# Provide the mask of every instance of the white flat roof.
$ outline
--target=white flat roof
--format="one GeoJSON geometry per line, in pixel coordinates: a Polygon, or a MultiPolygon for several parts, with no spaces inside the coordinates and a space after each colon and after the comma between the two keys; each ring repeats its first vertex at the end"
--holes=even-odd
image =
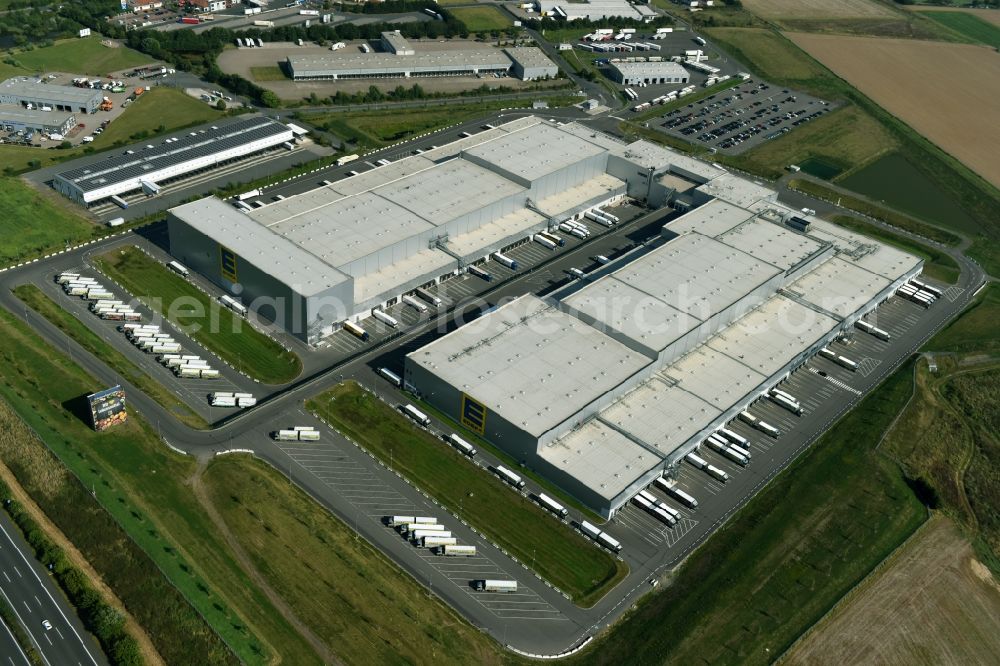
{"type": "Polygon", "coordinates": [[[718,198],[738,206],[745,208],[763,200],[770,201],[776,199],[776,192],[764,185],[760,185],[736,175],[727,172],[715,178],[700,186],[697,190],[709,196],[718,198]]]}
{"type": "Polygon", "coordinates": [[[782,296],[774,296],[763,304],[715,335],[705,343],[708,347],[732,357],[748,367],[766,376],[770,376],[803,350],[809,347],[838,326],[839,321],[782,296]]]}
{"type": "Polygon", "coordinates": [[[356,175],[337,181],[326,187],[336,192],[346,195],[355,194],[373,189],[386,184],[412,175],[435,166],[434,162],[419,155],[405,158],[377,168],[361,172],[356,175]]]}
{"type": "Polygon", "coordinates": [[[425,367],[446,383],[468,394],[508,421],[537,437],[559,424],[633,375],[649,363],[648,359],[573,317],[554,308],[535,296],[525,295],[407,355],[407,360],[425,367]]]}
{"type": "Polygon", "coordinates": [[[797,295],[829,312],[845,317],[855,312],[877,294],[890,284],[890,280],[835,256],[826,261],[784,289],[797,295]]]}
{"type": "Polygon", "coordinates": [[[502,170],[528,181],[532,181],[577,163],[586,158],[604,154],[606,149],[546,123],[538,123],[518,132],[509,134],[465,150],[467,154],[492,164],[502,170]]]}
{"type": "Polygon", "coordinates": [[[525,68],[556,68],[556,66],[539,47],[513,47],[503,49],[511,59],[525,68]]]}
{"type": "Polygon", "coordinates": [[[617,190],[624,190],[626,183],[618,178],[605,173],[577,185],[535,202],[535,207],[550,217],[557,217],[561,214],[578,207],[583,202],[609,195],[617,190]]]}
{"type": "Polygon", "coordinates": [[[840,257],[881,276],[894,280],[916,266],[921,260],[914,256],[896,248],[876,241],[815,217],[808,217],[811,223],[809,235],[820,240],[832,242],[836,248],[840,257]]]}
{"type": "Polygon", "coordinates": [[[678,386],[671,386],[659,376],[654,376],[602,411],[598,417],[629,433],[648,445],[653,446],[665,457],[671,454],[721,413],[716,407],[678,386]]]}
{"type": "Polygon", "coordinates": [[[412,255],[385,265],[380,270],[368,272],[355,278],[354,289],[355,308],[364,307],[367,302],[377,298],[377,303],[389,296],[396,296],[400,285],[424,276],[437,277],[457,267],[457,260],[442,252],[432,249],[423,249],[412,255]]]}
{"type": "Polygon", "coordinates": [[[754,217],[755,213],[718,199],[714,199],[667,223],[666,230],[679,234],[692,231],[706,236],[717,237],[754,217]]]}
{"type": "Polygon", "coordinates": [[[341,267],[406,238],[434,228],[428,221],[392,202],[368,192],[349,197],[336,196],[331,199],[331,190],[320,188],[253,211],[250,216],[269,229],[308,249],[331,265],[341,267]]]}
{"type": "Polygon", "coordinates": [[[609,64],[624,76],[628,78],[637,76],[642,77],[673,77],[686,80],[689,76],[687,70],[678,63],[667,60],[666,61],[640,62],[614,61],[609,64]]]}
{"type": "Polygon", "coordinates": [[[242,259],[249,261],[258,269],[293,287],[304,296],[315,295],[350,278],[325,263],[297,244],[264,228],[245,214],[214,197],[207,197],[170,210],[194,229],[220,242],[242,259]]]}
{"type": "Polygon", "coordinates": [[[575,478],[608,501],[612,500],[623,491],[639,476],[660,463],[660,457],[654,454],[616,430],[597,420],[591,420],[564,437],[541,447],[538,451],[540,457],[575,478]]]}
{"type": "Polygon", "coordinates": [[[512,236],[520,234],[527,234],[529,230],[540,228],[546,225],[548,218],[530,209],[523,208],[466,233],[449,237],[447,247],[453,252],[461,256],[466,257],[485,249],[497,247],[498,243],[512,236]]]}
{"type": "Polygon", "coordinates": [[[745,252],[782,269],[787,270],[823,248],[823,244],[814,239],[773,222],[758,218],[747,224],[740,225],[718,236],[718,240],[738,248],[745,252]]]}
{"type": "Polygon", "coordinates": [[[733,358],[703,344],[662,370],[661,374],[679,383],[682,388],[723,411],[735,404],[751,391],[758,387],[766,379],[764,375],[733,358]]]}
{"type": "Polygon", "coordinates": [[[499,49],[473,47],[451,50],[424,50],[424,44],[420,44],[420,50],[410,55],[397,55],[392,53],[376,52],[364,53],[352,47],[320,54],[302,55],[288,55],[287,60],[294,76],[300,77],[369,72],[373,74],[380,72],[445,70],[471,67],[490,68],[510,67],[511,59],[499,49]]]}

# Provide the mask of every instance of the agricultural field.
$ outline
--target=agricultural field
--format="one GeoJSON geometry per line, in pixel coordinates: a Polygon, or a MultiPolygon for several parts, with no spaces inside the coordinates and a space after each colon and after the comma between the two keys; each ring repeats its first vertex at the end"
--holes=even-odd
{"type": "Polygon", "coordinates": [[[512,26],[512,20],[498,8],[494,6],[477,6],[475,7],[462,7],[449,10],[452,15],[463,23],[468,31],[474,33],[479,32],[502,31],[512,26]]]}
{"type": "Polygon", "coordinates": [[[771,30],[762,28],[727,28],[709,28],[704,31],[739,60],[752,68],[755,73],[774,83],[790,85],[824,76],[828,73],[822,66],[805,56],[800,49],[779,34],[771,30]]]}
{"type": "Polygon", "coordinates": [[[357,665],[403,663],[500,664],[510,660],[495,643],[434,597],[429,598],[422,586],[344,524],[266,464],[241,456],[230,456],[211,462],[204,475],[203,486],[229,531],[247,553],[270,586],[286,600],[299,618],[329,645],[340,663],[357,665]]]}
{"type": "Polygon", "coordinates": [[[471,464],[460,454],[423,430],[416,428],[403,416],[354,383],[344,383],[308,401],[307,407],[410,480],[458,516],[473,525],[523,562],[533,561],[536,572],[585,607],[591,605],[627,574],[627,565],[591,544],[586,544],[566,526],[555,527],[538,505],[516,493],[494,476],[471,464]]]}
{"type": "Polygon", "coordinates": [[[35,286],[29,284],[16,287],[13,292],[23,302],[58,328],[92,354],[99,358],[123,378],[162,406],[182,422],[194,428],[207,428],[208,424],[194,412],[168,388],[148,375],[120,352],[96,334],[84,323],[78,320],[35,286]]]}
{"type": "Polygon", "coordinates": [[[877,572],[857,589],[785,656],[783,662],[792,665],[879,663],[888,666],[909,666],[913,664],[992,664],[1000,651],[1000,588],[987,570],[976,560],[972,547],[950,520],[939,515],[934,517],[877,572]]]}
{"type": "Polygon", "coordinates": [[[993,25],[1000,26],[1000,11],[987,9],[977,9],[962,7],[951,7],[935,5],[912,5],[905,8],[911,11],[918,12],[922,14],[930,12],[933,13],[952,13],[967,14],[978,18],[993,25]]]}
{"type": "Polygon", "coordinates": [[[891,113],[968,166],[996,187],[1000,187],[1000,162],[996,158],[1000,145],[1000,125],[995,121],[1000,115],[1000,58],[978,46],[921,41],[794,33],[789,35],[793,42],[891,113]],[[879,67],[871,67],[872,62],[880,63],[879,67]]]}
{"type": "Polygon", "coordinates": [[[997,323],[1000,319],[1000,287],[994,284],[986,287],[979,295],[974,304],[967,309],[960,318],[952,322],[932,338],[925,346],[925,350],[940,352],[971,353],[982,353],[995,354],[1000,352],[1000,339],[997,335],[997,323]]]}
{"type": "Polygon", "coordinates": [[[763,18],[771,20],[779,19],[843,19],[895,17],[897,13],[884,4],[873,0],[743,0],[743,6],[749,11],[763,18]]]}
{"type": "MultiPolygon", "coordinates": [[[[101,228],[68,209],[68,204],[52,192],[40,193],[17,178],[0,177],[0,230],[0,266],[6,266],[22,257],[33,256],[63,249],[70,244],[76,244],[99,236],[102,232],[101,228]]],[[[0,158],[5,154],[0,150],[0,158]]]]}
{"type": "Polygon", "coordinates": [[[25,69],[39,73],[57,71],[78,74],[106,76],[110,73],[155,62],[144,54],[126,47],[110,48],[102,45],[100,35],[87,38],[62,40],[51,46],[13,53],[13,58],[25,69]]]}
{"type": "Polygon", "coordinates": [[[629,664],[664,663],[691,664],[700,663],[770,664],[924,522],[927,511],[910,490],[895,463],[875,449],[881,433],[888,429],[912,394],[912,362],[904,365],[839,421],[690,556],[663,589],[645,598],[618,626],[579,655],[566,660],[572,664],[629,664]]]}
{"type": "Polygon", "coordinates": [[[1000,48],[1000,23],[992,23],[978,16],[985,13],[998,15],[998,21],[1000,21],[1000,12],[980,12],[976,13],[948,11],[927,11],[920,14],[954,31],[971,41],[980,43],[995,48],[1000,48]]]}
{"type": "Polygon", "coordinates": [[[855,106],[849,105],[835,110],[783,136],[766,142],[742,155],[723,159],[737,167],[756,173],[762,173],[776,179],[783,174],[788,165],[797,165],[812,175],[829,179],[844,175],[893,151],[899,142],[878,122],[855,106]]]}
{"type": "Polygon", "coordinates": [[[156,312],[164,315],[206,348],[237,369],[267,384],[284,384],[296,378],[302,370],[301,359],[218,303],[188,281],[174,273],[136,248],[130,247],[95,257],[95,264],[103,272],[156,312]]]}

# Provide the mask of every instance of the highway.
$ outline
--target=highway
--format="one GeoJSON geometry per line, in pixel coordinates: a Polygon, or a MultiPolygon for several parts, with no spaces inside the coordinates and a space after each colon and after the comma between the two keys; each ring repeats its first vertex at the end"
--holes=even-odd
{"type": "MultiPolygon", "coordinates": [[[[0,591],[13,610],[44,662],[49,666],[100,666],[108,663],[93,637],[86,632],[75,612],[42,565],[34,557],[31,549],[16,526],[5,512],[0,511],[0,591]],[[51,625],[50,630],[43,626],[45,620],[51,625]]],[[[13,657],[11,663],[19,663],[11,653],[4,653],[13,657]]]]}

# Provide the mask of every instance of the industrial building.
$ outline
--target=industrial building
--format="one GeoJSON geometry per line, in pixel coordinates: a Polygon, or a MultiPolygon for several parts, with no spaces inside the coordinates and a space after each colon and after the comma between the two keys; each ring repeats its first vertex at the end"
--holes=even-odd
{"type": "Polygon", "coordinates": [[[609,65],[610,71],[610,78],[616,82],[625,85],[687,83],[689,79],[689,74],[682,65],[671,61],[611,61],[609,65]]]}
{"type": "Polygon", "coordinates": [[[64,135],[76,125],[76,116],[73,112],[28,110],[21,106],[9,105],[0,105],[0,125],[7,131],[17,131],[24,130],[41,132],[51,134],[64,135]]]}
{"type": "Polygon", "coordinates": [[[588,0],[584,2],[566,2],[562,0],[539,0],[535,3],[541,15],[561,17],[569,21],[580,19],[595,21],[618,17],[639,20],[651,19],[656,16],[656,12],[651,8],[642,4],[632,4],[625,0],[588,0]]]}
{"type": "Polygon", "coordinates": [[[463,76],[477,76],[508,73],[512,71],[519,76],[527,76],[527,80],[555,76],[559,69],[536,47],[509,48],[507,52],[488,46],[469,45],[463,48],[439,48],[436,43],[421,43],[418,48],[396,32],[384,32],[381,39],[382,51],[365,52],[349,47],[313,55],[290,54],[286,60],[288,72],[294,80],[335,80],[361,78],[397,78],[463,76]]]}
{"type": "Polygon", "coordinates": [[[86,88],[48,84],[35,80],[28,80],[21,77],[9,79],[0,84],[0,104],[27,106],[29,104],[37,108],[48,107],[55,111],[78,113],[95,113],[103,100],[103,91],[86,88]]]}
{"type": "Polygon", "coordinates": [[[558,68],[545,54],[539,47],[516,47],[503,49],[513,63],[512,72],[515,77],[526,81],[553,78],[558,74],[558,68]]]}
{"type": "Polygon", "coordinates": [[[175,137],[169,137],[158,144],[149,144],[139,150],[129,150],[86,165],[58,172],[51,183],[55,189],[72,200],[88,205],[116,196],[141,190],[148,194],[155,194],[163,184],[200,170],[217,167],[228,162],[270,149],[293,140],[293,128],[266,118],[258,117],[244,117],[238,120],[223,123],[175,137]]]}
{"type": "MultiPolygon", "coordinates": [[[[692,210],[664,226],[659,242],[646,244],[544,299],[528,294],[407,355],[404,380],[429,402],[550,479],[602,515],[610,517],[638,491],[696,447],[710,433],[726,423],[920,271],[922,260],[820,220],[807,219],[779,204],[773,191],[728,174],[678,187],[683,167],[672,170],[670,183],[659,194],[692,210]]],[[[659,186],[663,179],[654,173],[646,184],[659,186]]]]}
{"type": "Polygon", "coordinates": [[[168,211],[171,254],[227,290],[239,285],[243,302],[303,340],[315,342],[339,329],[344,321],[370,317],[372,309],[391,305],[412,290],[450,278],[494,252],[528,240],[531,234],[628,195],[667,197],[667,190],[650,182],[649,174],[674,168],[705,181],[720,170],[641,141],[629,145],[575,124],[561,125],[527,116],[440,147],[247,212],[210,197],[168,211]],[[283,294],[280,306],[270,301],[283,294]],[[234,271],[233,264],[248,269],[234,271]]]}

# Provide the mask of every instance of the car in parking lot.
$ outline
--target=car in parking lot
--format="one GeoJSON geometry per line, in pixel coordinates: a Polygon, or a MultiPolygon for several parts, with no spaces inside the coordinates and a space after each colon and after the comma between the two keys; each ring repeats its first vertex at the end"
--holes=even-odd
{"type": "Polygon", "coordinates": [[[41,623],[42,627],[47,631],[51,630],[52,626],[49,620],[45,619],[43,619],[41,623]]]}

